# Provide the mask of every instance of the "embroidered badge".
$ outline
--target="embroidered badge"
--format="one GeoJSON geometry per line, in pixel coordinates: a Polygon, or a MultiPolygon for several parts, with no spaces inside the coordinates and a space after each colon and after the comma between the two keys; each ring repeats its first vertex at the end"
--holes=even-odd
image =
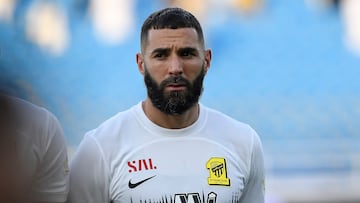
{"type": "Polygon", "coordinates": [[[211,157],[206,164],[206,166],[209,171],[210,176],[208,178],[208,184],[211,185],[215,185],[230,186],[230,180],[227,176],[227,173],[226,162],[225,158],[215,157],[211,157]]]}

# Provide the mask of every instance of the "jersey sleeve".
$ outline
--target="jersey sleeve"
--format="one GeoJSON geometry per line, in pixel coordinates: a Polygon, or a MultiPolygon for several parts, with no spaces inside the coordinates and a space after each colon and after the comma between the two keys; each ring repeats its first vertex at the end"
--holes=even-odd
{"type": "Polygon", "coordinates": [[[251,156],[251,160],[249,177],[242,195],[241,199],[241,203],[264,203],[265,195],[265,175],[264,162],[262,145],[260,140],[259,137],[255,131],[253,131],[253,135],[254,135],[252,151],[251,156]]]}
{"type": "Polygon", "coordinates": [[[55,116],[46,110],[44,110],[47,114],[46,123],[45,127],[41,133],[45,134],[40,138],[43,140],[41,145],[43,156],[40,162],[34,175],[34,183],[32,186],[34,197],[33,197],[35,202],[52,202],[56,203],[65,202],[69,191],[69,175],[68,160],[66,142],[62,129],[58,121],[55,116]]]}
{"type": "Polygon", "coordinates": [[[70,165],[70,190],[68,198],[68,203],[104,203],[109,202],[109,188],[108,184],[109,180],[107,173],[107,167],[106,163],[104,159],[103,152],[99,146],[98,143],[94,137],[88,134],[87,134],[79,146],[72,159],[70,165]]]}

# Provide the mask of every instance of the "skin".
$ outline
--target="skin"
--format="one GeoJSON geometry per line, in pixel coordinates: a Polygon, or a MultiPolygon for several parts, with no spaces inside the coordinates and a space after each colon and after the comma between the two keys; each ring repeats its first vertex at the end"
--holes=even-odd
{"type": "MultiPolygon", "coordinates": [[[[199,42],[197,32],[192,28],[180,28],[178,29],[153,29],[149,30],[148,41],[143,47],[142,53],[137,53],[136,60],[138,67],[140,73],[144,76],[145,71],[145,67],[150,75],[153,77],[158,84],[170,76],[180,75],[192,83],[192,82],[199,74],[203,65],[205,75],[209,69],[212,55],[210,49],[205,50],[202,44],[199,42]]],[[[148,96],[142,104],[145,113],[150,120],[161,127],[173,129],[177,129],[186,127],[197,121],[199,114],[199,105],[197,104],[193,106],[185,112],[181,114],[175,115],[166,114],[154,107],[148,96]]],[[[187,91],[187,89],[183,86],[168,85],[165,89],[165,91],[187,91]]]]}

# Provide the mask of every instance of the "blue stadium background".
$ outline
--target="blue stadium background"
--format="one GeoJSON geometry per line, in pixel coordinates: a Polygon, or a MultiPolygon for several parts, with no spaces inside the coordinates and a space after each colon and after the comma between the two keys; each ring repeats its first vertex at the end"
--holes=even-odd
{"type": "MultiPolygon", "coordinates": [[[[313,192],[299,194],[295,191],[283,192],[291,189],[308,192],[306,188],[316,180],[310,189],[317,191],[320,196],[328,195],[325,190],[330,182],[337,189],[339,197],[355,195],[351,191],[360,189],[360,182],[354,183],[354,178],[360,177],[360,57],[350,52],[344,45],[344,27],[337,7],[320,12],[309,10],[302,1],[268,0],[266,6],[266,10],[256,17],[248,18],[229,12],[227,17],[217,24],[207,23],[204,27],[208,45],[213,51],[213,63],[205,81],[205,91],[200,102],[224,112],[244,122],[251,124],[258,132],[263,142],[269,183],[268,189],[285,200],[301,199],[300,196],[309,196],[310,200],[313,192]],[[295,188],[294,184],[300,185],[304,185],[300,188],[295,188]]],[[[21,1],[17,10],[15,23],[11,24],[0,23],[0,84],[17,95],[47,108],[57,116],[64,128],[70,149],[75,150],[85,132],[95,127],[107,118],[122,110],[126,109],[145,97],[145,90],[142,78],[138,72],[135,62],[135,54],[139,49],[139,30],[142,22],[149,13],[163,5],[157,1],[136,2],[136,29],[121,45],[109,46],[98,41],[95,37],[90,23],[83,12],[85,1],[77,1],[76,7],[71,0],[57,1],[66,7],[70,22],[71,44],[63,55],[55,57],[48,54],[26,39],[22,25],[24,13],[31,0],[21,1]]],[[[214,14],[208,20],[216,20],[220,17],[214,14]]]]}

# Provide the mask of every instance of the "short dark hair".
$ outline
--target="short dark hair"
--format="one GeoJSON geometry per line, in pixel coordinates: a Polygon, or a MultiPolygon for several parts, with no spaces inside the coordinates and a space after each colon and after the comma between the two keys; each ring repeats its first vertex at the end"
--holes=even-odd
{"type": "Polygon", "coordinates": [[[198,38],[203,47],[205,46],[203,33],[202,28],[199,22],[195,16],[189,12],[181,8],[173,7],[165,8],[161,10],[155,12],[150,15],[144,22],[142,26],[141,33],[141,47],[142,51],[147,42],[148,36],[148,31],[151,29],[167,29],[190,28],[194,28],[198,34],[198,38]]]}

